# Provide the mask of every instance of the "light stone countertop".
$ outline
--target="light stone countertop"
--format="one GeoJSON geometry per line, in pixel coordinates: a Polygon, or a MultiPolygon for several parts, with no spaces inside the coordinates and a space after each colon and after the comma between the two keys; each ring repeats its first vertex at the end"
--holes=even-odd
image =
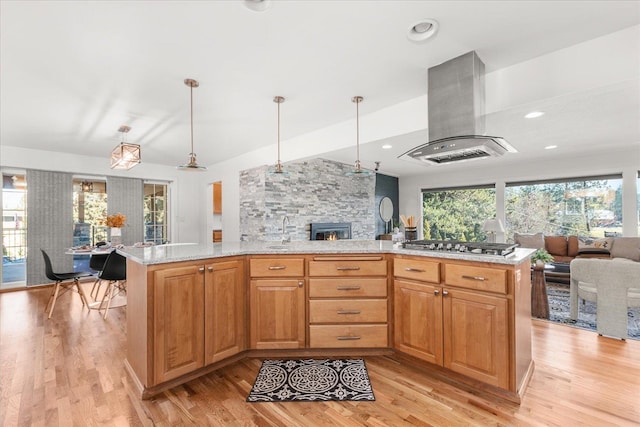
{"type": "Polygon", "coordinates": [[[535,251],[534,249],[518,248],[511,254],[505,257],[496,255],[483,255],[442,251],[428,251],[404,249],[396,246],[389,240],[339,240],[337,241],[294,241],[283,244],[278,241],[264,242],[230,242],[199,244],[193,244],[185,243],[160,245],[142,248],[128,247],[117,249],[118,253],[142,265],[150,265],[184,261],[190,261],[239,255],[266,254],[305,254],[314,253],[339,254],[362,253],[385,253],[431,257],[511,265],[517,265],[528,259],[535,251]]]}

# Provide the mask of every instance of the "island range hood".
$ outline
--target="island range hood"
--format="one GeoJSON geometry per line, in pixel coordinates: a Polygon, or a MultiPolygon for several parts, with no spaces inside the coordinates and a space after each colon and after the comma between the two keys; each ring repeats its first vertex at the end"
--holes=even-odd
{"type": "Polygon", "coordinates": [[[485,135],[485,109],[484,64],[474,51],[473,51],[428,69],[428,126],[429,142],[414,148],[398,157],[415,160],[427,165],[444,164],[490,157],[497,157],[509,152],[518,152],[504,138],[485,135]]]}

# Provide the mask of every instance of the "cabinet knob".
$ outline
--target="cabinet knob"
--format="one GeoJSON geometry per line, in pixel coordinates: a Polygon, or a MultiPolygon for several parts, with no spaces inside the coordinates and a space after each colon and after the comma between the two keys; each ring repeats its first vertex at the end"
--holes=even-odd
{"type": "Polygon", "coordinates": [[[434,289],[434,295],[438,296],[440,292],[437,288],[435,291],[434,289]]]}
{"type": "Polygon", "coordinates": [[[204,267],[200,267],[199,270],[199,272],[204,272],[205,271],[204,267]]]}
{"type": "Polygon", "coordinates": [[[214,270],[215,269],[211,266],[210,266],[207,268],[209,272],[213,272],[214,270]]]}
{"type": "Polygon", "coordinates": [[[301,288],[303,287],[304,283],[303,281],[299,281],[298,283],[298,287],[301,288]]]}
{"type": "Polygon", "coordinates": [[[443,296],[445,296],[449,295],[449,292],[445,290],[442,291],[443,296]]]}

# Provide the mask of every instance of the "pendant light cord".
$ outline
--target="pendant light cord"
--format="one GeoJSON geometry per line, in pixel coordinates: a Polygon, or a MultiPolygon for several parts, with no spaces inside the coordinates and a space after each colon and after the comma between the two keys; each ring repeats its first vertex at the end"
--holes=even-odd
{"type": "Polygon", "coordinates": [[[280,162],[280,105],[281,101],[277,103],[277,157],[278,165],[280,162]]]}
{"type": "Polygon", "coordinates": [[[358,163],[360,162],[359,157],[359,106],[360,100],[356,99],[356,119],[357,133],[356,131],[357,139],[357,159],[358,163]]]}
{"type": "Polygon", "coordinates": [[[193,85],[190,85],[190,97],[191,117],[191,152],[190,154],[192,158],[194,156],[193,143],[193,85]]]}

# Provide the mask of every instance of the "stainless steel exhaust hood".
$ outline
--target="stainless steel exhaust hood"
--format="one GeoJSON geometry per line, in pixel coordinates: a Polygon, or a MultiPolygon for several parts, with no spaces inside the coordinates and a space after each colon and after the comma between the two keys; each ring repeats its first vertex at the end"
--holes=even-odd
{"type": "Polygon", "coordinates": [[[518,152],[502,138],[485,135],[485,107],[484,64],[474,51],[473,51],[428,69],[428,124],[429,142],[414,148],[398,157],[420,161],[424,164],[442,164],[488,157],[496,157],[508,152],[518,152]]]}

